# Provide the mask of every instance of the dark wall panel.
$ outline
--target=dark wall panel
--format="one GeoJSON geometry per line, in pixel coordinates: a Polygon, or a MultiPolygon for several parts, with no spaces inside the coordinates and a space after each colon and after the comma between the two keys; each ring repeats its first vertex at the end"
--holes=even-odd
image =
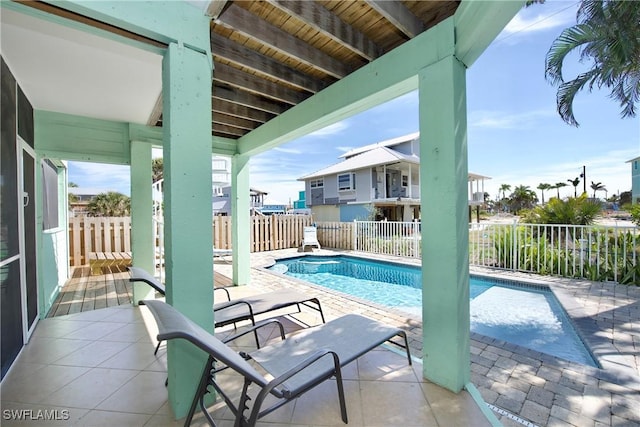
{"type": "Polygon", "coordinates": [[[4,60],[1,58],[1,103],[0,142],[0,197],[2,201],[0,205],[0,261],[19,254],[18,203],[18,195],[16,138],[16,81],[4,60]]]}
{"type": "Polygon", "coordinates": [[[34,118],[33,109],[31,104],[19,86],[18,87],[17,99],[18,105],[18,135],[34,149],[34,118]]]}

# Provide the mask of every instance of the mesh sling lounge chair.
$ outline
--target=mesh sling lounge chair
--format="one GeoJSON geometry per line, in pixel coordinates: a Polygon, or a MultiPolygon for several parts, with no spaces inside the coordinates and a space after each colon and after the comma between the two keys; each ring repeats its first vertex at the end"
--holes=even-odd
{"type": "MultiPolygon", "coordinates": [[[[224,288],[215,288],[214,291],[219,290],[226,292],[227,300],[213,305],[214,314],[214,328],[221,327],[247,320],[255,327],[255,316],[268,313],[277,310],[296,306],[297,312],[301,312],[301,305],[319,312],[322,322],[326,323],[319,299],[294,290],[284,289],[237,299],[231,300],[228,290],[224,288]]],[[[130,267],[130,282],[142,281],[148,284],[165,296],[165,286],[143,269],[136,267],[130,267]]],[[[259,347],[258,335],[254,334],[257,346],[259,347]]],[[[160,345],[159,341],[154,354],[158,351],[160,345]]]]}
{"type": "MultiPolygon", "coordinates": [[[[216,426],[203,401],[211,385],[223,399],[235,418],[235,427],[253,427],[259,419],[332,377],[336,378],[342,421],[348,423],[341,368],[376,347],[388,341],[406,348],[408,364],[412,364],[406,333],[402,330],[359,315],[351,314],[336,319],[322,325],[303,330],[286,340],[280,323],[280,333],[283,340],[249,353],[237,353],[225,343],[249,332],[244,332],[223,342],[216,338],[168,304],[158,300],[144,301],[155,318],[159,329],[158,340],[165,340],[183,338],[207,353],[208,357],[184,425],[189,426],[198,405],[210,424],[216,426]],[[244,384],[237,405],[216,381],[215,374],[225,369],[231,369],[243,376],[244,384]],[[279,399],[265,409],[260,408],[269,394],[279,399]],[[248,359],[253,359],[268,375],[261,375],[248,359]],[[249,389],[257,388],[259,392],[254,399],[249,398],[249,389]],[[390,340],[397,336],[403,339],[402,344],[390,340]],[[253,404],[250,409],[247,404],[253,399],[253,404]]],[[[264,324],[253,327],[259,329],[264,324]]]]}

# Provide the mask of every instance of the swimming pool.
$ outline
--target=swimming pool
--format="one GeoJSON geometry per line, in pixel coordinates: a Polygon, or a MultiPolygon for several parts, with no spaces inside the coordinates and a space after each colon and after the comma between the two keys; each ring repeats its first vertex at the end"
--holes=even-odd
{"type": "MultiPolygon", "coordinates": [[[[589,366],[598,366],[573,327],[570,320],[550,290],[539,287],[531,287],[515,282],[500,281],[470,276],[470,311],[471,331],[589,366]]],[[[305,256],[279,260],[270,269],[308,282],[406,312],[417,318],[421,318],[422,306],[421,267],[404,265],[389,262],[368,260],[356,257],[339,255],[335,256],[305,256]]]]}

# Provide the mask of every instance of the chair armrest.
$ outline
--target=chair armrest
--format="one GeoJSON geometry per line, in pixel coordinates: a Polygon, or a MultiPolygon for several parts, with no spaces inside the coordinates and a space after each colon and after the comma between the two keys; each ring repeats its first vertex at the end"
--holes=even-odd
{"type": "MultiPolygon", "coordinates": [[[[307,358],[271,381],[262,389],[257,398],[256,401],[260,401],[261,396],[264,398],[267,394],[271,393],[272,390],[303,370],[309,367],[325,356],[330,355],[333,357],[335,375],[341,379],[341,369],[339,357],[336,352],[326,349],[319,349],[307,358]]],[[[288,391],[283,392],[286,398],[291,398],[288,391]]]]}
{"type": "Polygon", "coordinates": [[[216,288],[214,286],[214,295],[216,291],[222,291],[226,294],[227,300],[227,301],[231,301],[231,299],[229,291],[225,288],[224,287],[216,288]]]}

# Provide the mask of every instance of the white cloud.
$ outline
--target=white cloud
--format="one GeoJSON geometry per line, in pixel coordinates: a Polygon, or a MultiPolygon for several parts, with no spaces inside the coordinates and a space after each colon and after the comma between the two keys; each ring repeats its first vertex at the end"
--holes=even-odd
{"type": "MultiPolygon", "coordinates": [[[[628,149],[623,150],[604,151],[598,156],[588,157],[577,160],[556,162],[527,168],[526,175],[519,169],[504,169],[500,172],[493,175],[491,180],[485,181],[485,191],[489,193],[492,199],[497,198],[499,187],[503,184],[511,185],[511,192],[516,186],[524,185],[537,192],[539,198],[541,193],[536,187],[541,183],[548,183],[552,185],[561,182],[568,184],[559,190],[561,198],[574,195],[574,187],[566,180],[578,177],[581,173],[584,165],[586,169],[586,190],[591,197],[593,193],[590,188],[591,182],[600,182],[606,187],[608,196],[631,190],[631,165],[625,162],[638,156],[638,149],[628,149]]],[[[557,189],[545,191],[545,201],[550,196],[556,196],[557,189]]],[[[577,188],[580,195],[585,187],[582,180],[577,188]]],[[[600,192],[595,195],[601,198],[605,196],[605,192],[600,192]]]]}
{"type": "Polygon", "coordinates": [[[294,154],[302,154],[302,151],[298,149],[292,148],[288,148],[281,146],[273,148],[273,150],[283,153],[294,154]]]}
{"type": "Polygon", "coordinates": [[[130,194],[130,167],[127,165],[117,165],[97,163],[79,162],[69,162],[69,181],[74,183],[81,187],[87,187],[107,191],[117,191],[126,194],[130,194]]]}
{"type": "Polygon", "coordinates": [[[318,130],[307,135],[307,137],[321,137],[330,136],[341,133],[346,130],[349,126],[346,119],[342,121],[338,122],[318,130]]]}
{"type": "Polygon", "coordinates": [[[354,149],[354,147],[350,146],[336,146],[338,147],[334,147],[339,151],[343,152],[347,152],[350,151],[354,149]]]}
{"type": "Polygon", "coordinates": [[[497,129],[524,129],[533,127],[543,119],[554,116],[557,112],[550,110],[537,110],[520,113],[511,113],[503,111],[497,111],[481,110],[471,111],[469,115],[469,127],[497,129]]]}

